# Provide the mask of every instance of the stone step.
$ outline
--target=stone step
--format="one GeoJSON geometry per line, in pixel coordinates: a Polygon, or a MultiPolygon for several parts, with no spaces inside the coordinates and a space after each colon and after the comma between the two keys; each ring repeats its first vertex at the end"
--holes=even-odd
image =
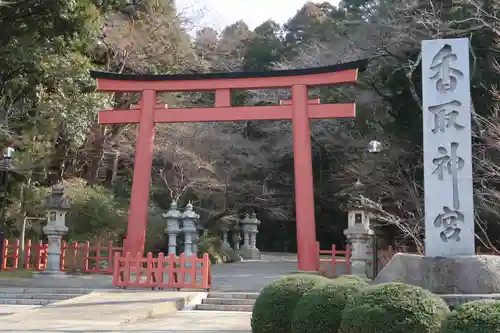
{"type": "Polygon", "coordinates": [[[253,306],[255,302],[255,299],[246,299],[226,298],[205,298],[207,299],[203,299],[202,304],[207,304],[228,305],[251,305],[253,306]]]}
{"type": "Polygon", "coordinates": [[[222,299],[220,298],[229,299],[257,299],[259,293],[241,293],[221,292],[209,292],[207,298],[213,298],[222,299]]]}
{"type": "Polygon", "coordinates": [[[58,300],[38,299],[30,299],[4,298],[0,298],[0,304],[17,305],[46,305],[57,301],[58,300]]]}
{"type": "Polygon", "coordinates": [[[95,288],[66,288],[34,287],[29,287],[25,288],[21,287],[0,287],[0,298],[2,294],[19,294],[23,293],[42,294],[46,293],[55,294],[81,294],[81,295],[89,293],[95,290],[95,288]]]}
{"type": "Polygon", "coordinates": [[[230,305],[210,304],[198,304],[195,309],[197,310],[212,311],[229,311],[248,312],[252,312],[253,306],[254,305],[230,305]]]}
{"type": "Polygon", "coordinates": [[[41,293],[43,294],[35,293],[0,293],[0,300],[3,299],[35,299],[58,300],[64,300],[85,295],[83,294],[73,294],[51,293],[41,293]]]}

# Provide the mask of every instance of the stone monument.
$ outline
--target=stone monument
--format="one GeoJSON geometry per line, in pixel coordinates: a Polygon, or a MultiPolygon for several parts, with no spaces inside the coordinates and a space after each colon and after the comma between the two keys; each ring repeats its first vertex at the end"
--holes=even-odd
{"type": "Polygon", "coordinates": [[[352,251],[351,258],[351,274],[361,276],[366,278],[368,276],[367,267],[367,261],[372,259],[368,257],[368,251],[372,250],[371,245],[371,239],[375,233],[371,228],[370,223],[371,213],[369,205],[365,204],[364,189],[364,185],[358,180],[354,185],[354,187],[347,204],[348,218],[348,227],[344,232],[347,239],[350,242],[352,251]]]}
{"type": "Polygon", "coordinates": [[[45,205],[47,213],[47,224],[43,227],[43,231],[48,239],[48,252],[46,269],[40,273],[33,276],[64,277],[68,276],[60,270],[61,244],[61,239],[68,232],[68,228],[65,223],[65,217],[71,206],[69,199],[64,196],[64,188],[62,184],[57,184],[52,188],[51,193],[45,200],[45,205]]]}
{"type": "Polygon", "coordinates": [[[398,281],[420,286],[439,294],[491,294],[500,292],[500,256],[475,255],[475,243],[472,174],[471,133],[471,116],[472,104],[470,92],[469,53],[469,40],[464,38],[422,41],[423,129],[424,155],[425,229],[425,256],[406,254],[396,254],[386,267],[377,276],[375,283],[398,281]]]}

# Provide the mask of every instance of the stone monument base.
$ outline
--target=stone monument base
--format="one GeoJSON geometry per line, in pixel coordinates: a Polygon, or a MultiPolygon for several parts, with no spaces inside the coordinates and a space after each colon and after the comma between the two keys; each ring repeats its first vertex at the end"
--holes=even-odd
{"type": "Polygon", "coordinates": [[[36,273],[31,276],[34,278],[43,278],[47,279],[54,278],[58,279],[63,278],[68,278],[69,276],[66,272],[58,271],[41,271],[40,273],[36,273]]]}
{"type": "Polygon", "coordinates": [[[245,247],[243,246],[240,250],[239,254],[243,259],[252,260],[257,260],[261,259],[261,255],[260,251],[256,248],[251,249],[253,248],[245,247]]]}
{"type": "Polygon", "coordinates": [[[397,253],[391,260],[380,272],[374,281],[375,284],[390,282],[399,282],[422,287],[436,294],[447,294],[476,295],[495,294],[500,293],[500,256],[485,255],[446,257],[426,257],[419,255],[397,253]]]}

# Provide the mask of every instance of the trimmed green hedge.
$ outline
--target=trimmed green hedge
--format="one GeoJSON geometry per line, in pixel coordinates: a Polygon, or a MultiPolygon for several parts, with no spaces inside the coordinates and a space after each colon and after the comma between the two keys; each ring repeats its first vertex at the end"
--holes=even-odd
{"type": "Polygon", "coordinates": [[[487,333],[500,332],[500,301],[496,300],[479,300],[463,304],[454,310],[445,321],[441,329],[441,333],[487,333]]]}
{"type": "Polygon", "coordinates": [[[356,275],[343,275],[334,279],[334,281],[343,282],[353,281],[358,282],[366,283],[370,280],[368,278],[364,278],[356,275]]]}
{"type": "Polygon", "coordinates": [[[346,333],[439,333],[442,323],[450,312],[448,307],[443,299],[422,288],[399,283],[387,283],[366,288],[349,300],[342,314],[341,327],[341,332],[346,333]]]}
{"type": "Polygon", "coordinates": [[[369,286],[368,284],[360,279],[334,279],[328,284],[316,286],[304,294],[297,304],[293,316],[291,327],[291,333],[320,333],[337,332],[339,328],[343,311],[348,299],[353,296],[361,290],[369,286]]]}
{"type": "Polygon", "coordinates": [[[271,283],[263,288],[255,303],[252,314],[251,325],[253,333],[290,333],[290,325],[293,312],[302,295],[317,285],[327,283],[329,280],[320,276],[308,274],[292,274],[294,275],[285,276],[271,283]]]}

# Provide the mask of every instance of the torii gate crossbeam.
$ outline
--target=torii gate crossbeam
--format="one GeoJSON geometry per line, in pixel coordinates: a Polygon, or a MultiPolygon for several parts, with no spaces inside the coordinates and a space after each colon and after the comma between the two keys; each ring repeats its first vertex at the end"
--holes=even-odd
{"type": "Polygon", "coordinates": [[[314,119],[355,117],[355,103],[327,104],[319,104],[319,100],[308,100],[308,87],[315,86],[351,83],[356,83],[358,72],[366,68],[367,60],[361,61],[308,69],[267,72],[190,74],[182,75],[139,75],[110,73],[91,71],[91,76],[97,79],[98,91],[111,92],[141,92],[142,96],[139,106],[135,106],[129,110],[106,110],[99,113],[99,124],[105,125],[112,124],[139,123],[137,138],[127,235],[124,246],[126,252],[136,253],[144,251],[148,212],[155,123],[232,121],[253,120],[292,120],[294,159],[296,221],[297,228],[298,270],[313,271],[317,270],[315,216],[312,166],[310,120],[314,119]],[[264,89],[267,88],[292,88],[292,101],[281,101],[280,105],[266,106],[248,106],[232,107],[230,99],[231,89],[264,89]],[[171,108],[157,104],[157,92],[206,91],[215,90],[215,108],[171,108]]]}

